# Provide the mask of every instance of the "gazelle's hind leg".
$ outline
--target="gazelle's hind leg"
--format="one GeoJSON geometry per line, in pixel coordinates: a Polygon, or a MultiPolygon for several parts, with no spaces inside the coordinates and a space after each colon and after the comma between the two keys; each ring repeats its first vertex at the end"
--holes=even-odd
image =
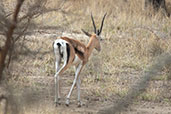
{"type": "Polygon", "coordinates": [[[59,79],[60,81],[59,77],[58,72],[60,68],[61,58],[57,58],[59,59],[56,59],[55,65],[56,73],[54,77],[55,79],[55,101],[57,107],[57,104],[60,104],[60,88],[59,79]]]}
{"type": "Polygon", "coordinates": [[[56,106],[61,103],[59,102],[60,98],[59,95],[60,97],[59,90],[60,92],[59,82],[59,78],[60,74],[62,74],[68,67],[69,66],[71,65],[69,64],[64,63],[63,65],[55,75],[55,80],[58,80],[56,81],[55,82],[55,92],[56,90],[55,95],[55,100],[56,106]]]}
{"type": "Polygon", "coordinates": [[[56,61],[55,62],[55,67],[56,73],[54,77],[55,79],[55,102],[57,107],[57,104],[60,104],[59,99],[60,101],[60,90],[59,77],[58,73],[60,69],[61,59],[63,58],[63,54],[61,52],[61,46],[62,46],[59,42],[55,41],[53,44],[55,57],[56,61]]]}
{"type": "MultiPolygon", "coordinates": [[[[70,106],[69,105],[70,101],[69,103],[70,97],[71,95],[74,87],[77,81],[79,75],[83,67],[82,63],[80,63],[76,69],[75,76],[73,83],[71,87],[68,95],[67,94],[66,106],[70,106]]],[[[80,93],[79,92],[79,94],[80,94],[80,93]]]]}
{"type": "MultiPolygon", "coordinates": [[[[59,77],[71,65],[71,63],[67,63],[67,59],[69,59],[67,58],[68,55],[67,55],[67,52],[66,51],[63,53],[64,63],[63,66],[57,71],[55,75],[55,80],[57,80],[57,81],[55,81],[55,87],[56,89],[55,90],[57,91],[57,93],[55,93],[57,95],[55,96],[55,100],[56,100],[57,98],[59,98],[60,94],[59,95],[60,87],[59,87],[59,77]],[[56,83],[57,82],[57,83],[56,83]]],[[[55,101],[56,102],[56,106],[58,104],[58,101],[57,102],[55,101]]],[[[59,64],[56,65],[56,66],[59,66],[59,64]]],[[[58,69],[58,68],[57,68],[58,69]]],[[[59,99],[58,99],[59,100],[59,99]]]]}

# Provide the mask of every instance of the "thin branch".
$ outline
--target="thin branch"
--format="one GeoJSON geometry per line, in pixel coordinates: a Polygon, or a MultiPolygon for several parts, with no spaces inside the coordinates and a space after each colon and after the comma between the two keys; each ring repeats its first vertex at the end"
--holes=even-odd
{"type": "Polygon", "coordinates": [[[2,75],[5,65],[5,63],[6,57],[11,46],[11,41],[14,30],[15,29],[17,25],[17,20],[18,22],[17,18],[20,11],[22,5],[24,1],[25,0],[18,0],[17,3],[14,13],[12,23],[8,29],[6,36],[6,40],[4,48],[0,51],[0,81],[2,79],[2,75]]]}

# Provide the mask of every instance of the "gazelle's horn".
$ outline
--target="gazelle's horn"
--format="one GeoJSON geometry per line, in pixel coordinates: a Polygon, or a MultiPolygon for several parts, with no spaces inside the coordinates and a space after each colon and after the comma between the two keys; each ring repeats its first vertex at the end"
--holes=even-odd
{"type": "Polygon", "coordinates": [[[99,29],[97,34],[100,35],[102,31],[104,20],[107,14],[106,12],[105,15],[103,17],[101,25],[100,30],[99,29]]]}
{"type": "Polygon", "coordinates": [[[91,12],[91,17],[94,29],[94,31],[95,35],[97,31],[96,32],[96,27],[93,17],[92,13],[91,12]]]}

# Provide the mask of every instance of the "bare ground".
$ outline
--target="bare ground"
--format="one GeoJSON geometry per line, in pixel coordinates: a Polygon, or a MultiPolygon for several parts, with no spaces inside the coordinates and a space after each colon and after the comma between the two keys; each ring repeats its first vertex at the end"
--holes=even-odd
{"type": "MultiPolygon", "coordinates": [[[[125,97],[127,93],[120,93],[108,90],[109,93],[96,93],[93,91],[97,88],[101,87],[101,84],[105,83],[104,92],[106,92],[105,89],[108,89],[108,83],[112,83],[110,80],[114,79],[113,86],[109,88],[126,88],[126,90],[129,90],[131,86],[138,80],[143,72],[142,70],[136,70],[132,68],[122,68],[122,72],[112,74],[104,73],[102,80],[95,80],[91,81],[91,72],[88,76],[84,70],[81,76],[82,83],[81,88],[81,98],[83,102],[83,106],[80,108],[77,107],[77,100],[76,88],[71,97],[71,103],[69,107],[66,107],[64,102],[67,94],[71,86],[74,76],[72,69],[64,73],[64,74],[61,78],[61,87],[62,104],[55,108],[54,99],[54,77],[53,79],[54,71],[54,63],[53,54],[52,43],[56,36],[43,33],[37,33],[34,35],[28,36],[25,47],[22,47],[19,53],[21,56],[12,57],[15,61],[11,64],[12,78],[9,78],[8,82],[17,104],[20,113],[25,114],[55,114],[53,113],[62,114],[92,114],[101,112],[101,110],[107,110],[115,105],[117,105],[118,101],[125,97]],[[105,80],[105,78],[109,78],[109,80],[105,80]]],[[[149,88],[156,89],[161,91],[157,100],[150,99],[135,99],[129,107],[125,107],[120,114],[171,114],[170,102],[165,101],[162,96],[166,94],[164,93],[171,93],[171,89],[169,89],[170,81],[156,80],[150,82],[149,88]],[[154,85],[151,88],[150,85],[154,85]]],[[[65,35],[73,37],[72,34],[63,34],[65,35]]],[[[85,42],[87,42],[86,38],[81,39],[85,42]]],[[[77,34],[78,38],[84,36],[77,34]]],[[[171,98],[170,95],[166,98],[171,98]]],[[[87,71],[87,68],[83,69],[87,71]]]]}

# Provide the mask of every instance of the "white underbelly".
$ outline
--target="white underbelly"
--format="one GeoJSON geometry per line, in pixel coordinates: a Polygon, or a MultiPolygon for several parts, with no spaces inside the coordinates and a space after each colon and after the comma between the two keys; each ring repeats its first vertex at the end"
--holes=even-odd
{"type": "Polygon", "coordinates": [[[73,62],[73,65],[77,65],[77,64],[81,63],[81,60],[76,54],[73,62]]]}

